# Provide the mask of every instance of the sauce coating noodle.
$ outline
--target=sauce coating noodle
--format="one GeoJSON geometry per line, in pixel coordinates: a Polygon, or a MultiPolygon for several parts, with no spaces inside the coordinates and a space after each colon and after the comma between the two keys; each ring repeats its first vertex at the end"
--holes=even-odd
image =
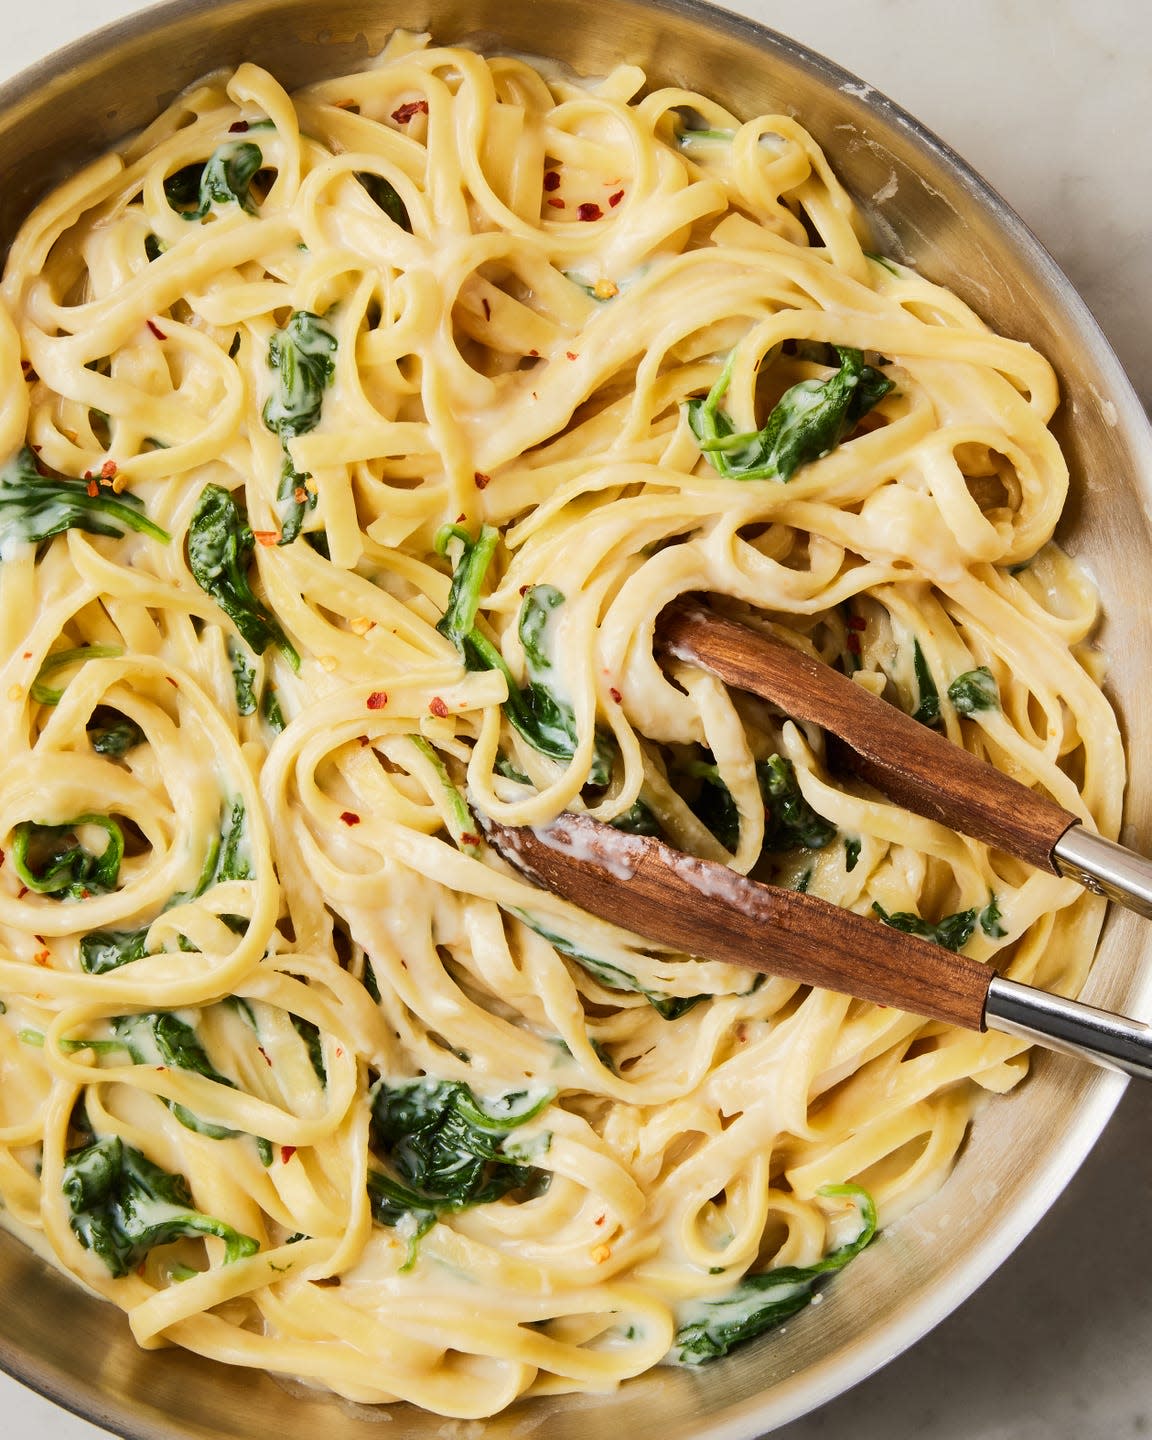
{"type": "Polygon", "coordinates": [[[865,228],[818,146],[787,116],[740,120],[700,94],[646,88],[635,66],[586,84],[398,33],[372,68],[288,94],[253,64],[194,86],[137,138],[55,190],[21,228],[0,287],[0,728],[7,762],[0,783],[0,1185],[4,1223],[126,1312],[136,1338],[303,1378],[360,1401],[407,1400],[447,1416],[486,1416],[524,1395],[608,1389],[666,1358],[709,1358],[688,1344],[728,1296],[737,1330],[752,1310],[745,1274],[815,1266],[856,1237],[870,1198],[886,1225],[944,1183],[980,1096],[1011,1089],[1027,1069],[1021,1041],[971,1033],[643,944],[515,877],[474,832],[468,803],[508,824],[541,824],[567,808],[657,830],[677,847],[924,931],[1026,982],[1074,994],[1091,963],[1103,903],[828,772],[823,737],[687,666],[653,660],[654,618],[679,593],[707,590],[722,608],[838,666],[1112,836],[1119,825],[1125,758],[1090,643],[1098,606],[1088,578],[1051,543],[1069,477],[1047,424],[1059,400],[1052,368],[1029,345],[997,336],[953,294],[866,250],[865,228]]]}

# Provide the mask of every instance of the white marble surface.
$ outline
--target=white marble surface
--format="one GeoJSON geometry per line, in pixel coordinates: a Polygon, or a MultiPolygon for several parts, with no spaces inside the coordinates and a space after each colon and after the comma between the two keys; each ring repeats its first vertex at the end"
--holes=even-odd
{"type": "MultiPolygon", "coordinates": [[[[1146,405],[1152,402],[1152,150],[1146,135],[1146,98],[1152,85],[1152,9],[1137,0],[901,0],[733,0],[731,6],[823,52],[904,105],[983,173],[1036,231],[1092,307],[1146,405]]],[[[775,1433],[783,1440],[1086,1440],[1152,1434],[1152,1263],[1146,1242],[1152,1208],[1149,1094],[1134,1086],[1099,1146],[1043,1224],[982,1290],[912,1351],[831,1405],[775,1433]]],[[[1,0],[0,79],[101,23],[143,8],[136,0],[1,0]]],[[[59,1410],[0,1375],[0,1436],[12,1440],[96,1440],[106,1433],[59,1410]]]]}

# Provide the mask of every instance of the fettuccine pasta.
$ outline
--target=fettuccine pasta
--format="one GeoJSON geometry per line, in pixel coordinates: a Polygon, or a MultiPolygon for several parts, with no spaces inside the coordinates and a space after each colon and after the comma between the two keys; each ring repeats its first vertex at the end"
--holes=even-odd
{"type": "Polygon", "coordinates": [[[688,591],[822,659],[1102,830],[1117,833],[1125,760],[1091,640],[1098,604],[1088,577],[1051,543],[1069,477],[1047,424],[1059,402],[1052,368],[1027,344],[999,337],[949,291],[868,250],[862,220],[810,135],[782,114],[741,122],[714,99],[646,84],[630,65],[592,84],[398,33],[371,68],[289,94],[253,64],[188,90],[142,134],[58,187],[22,226],[0,287],[0,843],[0,1185],[4,1224],[125,1312],[136,1338],[299,1378],[362,1402],[410,1401],[446,1416],[488,1416],[522,1396],[609,1388],[663,1360],[699,1364],[794,1312],[873,1236],[944,1183],[980,1097],[1014,1087],[1028,1063],[1020,1040],[973,1033],[646,944],[527,884],[485,845],[475,815],[534,826],[573,808],[932,938],[1049,990],[1076,992],[1092,958],[1103,902],[923,818],[829,768],[822,734],[653,651],[655,617],[688,591]]]}

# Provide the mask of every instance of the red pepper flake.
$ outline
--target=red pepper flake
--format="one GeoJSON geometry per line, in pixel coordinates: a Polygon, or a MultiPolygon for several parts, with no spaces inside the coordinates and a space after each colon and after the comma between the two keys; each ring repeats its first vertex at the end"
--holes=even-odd
{"type": "Polygon", "coordinates": [[[44,967],[48,966],[51,956],[49,950],[46,948],[35,953],[34,958],[35,963],[39,966],[44,967]]]}
{"type": "Polygon", "coordinates": [[[146,322],[147,326],[151,332],[157,339],[162,340],[167,338],[166,334],[149,318],[146,322]]]}
{"type": "Polygon", "coordinates": [[[361,817],[354,812],[348,811],[341,812],[340,818],[344,824],[350,827],[357,825],[361,822],[361,817]]]}
{"type": "Polygon", "coordinates": [[[118,472],[118,468],[117,463],[113,460],[109,459],[104,462],[101,467],[100,476],[101,480],[111,480],[115,478],[118,472]]]}
{"type": "Polygon", "coordinates": [[[371,710],[378,710],[384,708],[388,701],[388,697],[387,692],[378,691],[370,693],[367,699],[367,708],[371,710]]]}
{"type": "Polygon", "coordinates": [[[23,652],[23,658],[25,659],[32,658],[33,652],[29,651],[25,651],[27,652],[23,652]]]}
{"type": "Polygon", "coordinates": [[[462,833],[460,837],[460,842],[462,846],[478,847],[481,842],[481,836],[477,833],[469,832],[467,833],[462,833]]]}
{"type": "Polygon", "coordinates": [[[491,476],[483,472],[477,471],[474,474],[474,483],[479,490],[484,490],[489,484],[491,480],[491,476]]]}
{"type": "Polygon", "coordinates": [[[538,358],[540,353],[537,349],[533,348],[528,351],[528,357],[538,358]]]}
{"type": "Polygon", "coordinates": [[[168,683],[174,688],[178,689],[179,687],[178,681],[174,678],[170,676],[166,676],[168,683]]]}
{"type": "Polygon", "coordinates": [[[621,704],[622,698],[621,692],[616,687],[611,687],[609,691],[611,698],[617,705],[621,704]]]}
{"type": "Polygon", "coordinates": [[[343,1058],[344,1052],[343,1047],[337,1046],[334,1053],[336,1059],[343,1058]]]}
{"type": "Polygon", "coordinates": [[[545,172],[543,179],[543,188],[545,192],[552,192],[558,189],[561,183],[561,177],[558,171],[550,170],[545,172]]]}
{"type": "Polygon", "coordinates": [[[432,715],[438,718],[446,718],[449,713],[448,707],[444,700],[438,696],[434,696],[429,703],[429,710],[432,715]]]}
{"type": "Polygon", "coordinates": [[[361,748],[366,747],[371,743],[368,736],[362,735],[358,737],[361,748]]]}
{"type": "Polygon", "coordinates": [[[260,530],[253,532],[254,539],[260,544],[267,547],[276,545],[279,538],[279,532],[273,531],[260,530]]]}
{"type": "Polygon", "coordinates": [[[404,125],[408,124],[416,114],[429,114],[428,100],[424,99],[403,103],[391,114],[391,118],[399,124],[404,125]]]}
{"type": "Polygon", "coordinates": [[[525,597],[531,587],[528,583],[519,587],[519,593],[521,597],[525,597]]]}
{"type": "Polygon", "coordinates": [[[603,1213],[597,1217],[594,1222],[597,1227],[603,1226],[606,1222],[606,1215],[603,1213]]]}
{"type": "Polygon", "coordinates": [[[847,638],[847,649],[854,655],[859,656],[862,650],[861,643],[859,636],[854,633],[850,633],[847,638]]]}
{"type": "Polygon", "coordinates": [[[466,521],[466,517],[465,513],[461,512],[458,516],[455,523],[462,524],[466,521]]]}
{"type": "Polygon", "coordinates": [[[596,221],[602,218],[603,213],[599,205],[594,202],[584,202],[579,205],[577,213],[579,221],[596,221]]]}
{"type": "Polygon", "coordinates": [[[94,498],[98,496],[99,492],[99,484],[94,478],[90,478],[87,483],[86,492],[89,497],[94,498]]]}
{"type": "Polygon", "coordinates": [[[565,202],[559,197],[552,196],[548,198],[546,203],[552,208],[561,209],[565,209],[565,202]]]}
{"type": "Polygon", "coordinates": [[[38,444],[33,444],[31,448],[38,456],[42,450],[42,446],[38,444]]]}
{"type": "Polygon", "coordinates": [[[308,492],[304,486],[298,486],[294,488],[293,496],[295,503],[302,505],[306,503],[308,499],[308,492]]]}
{"type": "Polygon", "coordinates": [[[241,119],[234,122],[229,126],[229,133],[243,133],[248,131],[249,127],[249,122],[241,119]]]}
{"type": "Polygon", "coordinates": [[[18,900],[23,899],[29,892],[29,888],[25,885],[21,885],[17,897],[18,900]]]}
{"type": "Polygon", "coordinates": [[[82,477],[85,481],[93,479],[92,470],[85,470],[82,477]]]}
{"type": "Polygon", "coordinates": [[[295,1154],[297,1147],[290,1145],[281,1145],[281,1159],[282,1163],[287,1164],[295,1154]]]}
{"type": "Polygon", "coordinates": [[[273,1063],[267,1052],[262,1045],[258,1045],[257,1048],[262,1057],[271,1069],[273,1063]]]}
{"type": "Polygon", "coordinates": [[[86,899],[91,897],[91,892],[86,888],[82,888],[80,892],[80,899],[86,899]]]}
{"type": "Polygon", "coordinates": [[[612,194],[609,198],[609,202],[610,207],[614,208],[621,202],[624,197],[625,191],[622,189],[612,194]]]}
{"type": "Polygon", "coordinates": [[[487,297],[482,297],[481,303],[485,319],[487,321],[491,319],[491,305],[487,297]]]}
{"type": "Polygon", "coordinates": [[[865,631],[867,621],[862,617],[854,615],[847,620],[848,628],[853,631],[865,631]]]}
{"type": "Polygon", "coordinates": [[[566,353],[566,358],[570,361],[576,361],[579,357],[578,353],[574,352],[568,351],[566,353]]]}

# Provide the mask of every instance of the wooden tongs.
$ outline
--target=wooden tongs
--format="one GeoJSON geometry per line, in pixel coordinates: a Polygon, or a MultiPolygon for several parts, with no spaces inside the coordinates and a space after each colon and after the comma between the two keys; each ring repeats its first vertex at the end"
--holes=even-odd
{"type": "MultiPolygon", "coordinates": [[[[545,828],[509,828],[480,816],[489,841],[528,878],[590,912],[641,936],[701,957],[735,963],[979,1031],[990,1027],[1136,1075],[1152,1078],[1152,1028],[1137,1022],[997,976],[991,967],[810,895],[755,882],[721,865],[686,855],[655,838],[627,833],[579,814],[567,813],[545,828]]],[[[664,610],[657,628],[658,653],[697,665],[839,739],[842,758],[864,779],[907,808],[1152,917],[1152,862],[1086,829],[1073,814],[1008,777],[837,672],[786,644],[721,616],[701,602],[682,600],[664,610]]]]}

